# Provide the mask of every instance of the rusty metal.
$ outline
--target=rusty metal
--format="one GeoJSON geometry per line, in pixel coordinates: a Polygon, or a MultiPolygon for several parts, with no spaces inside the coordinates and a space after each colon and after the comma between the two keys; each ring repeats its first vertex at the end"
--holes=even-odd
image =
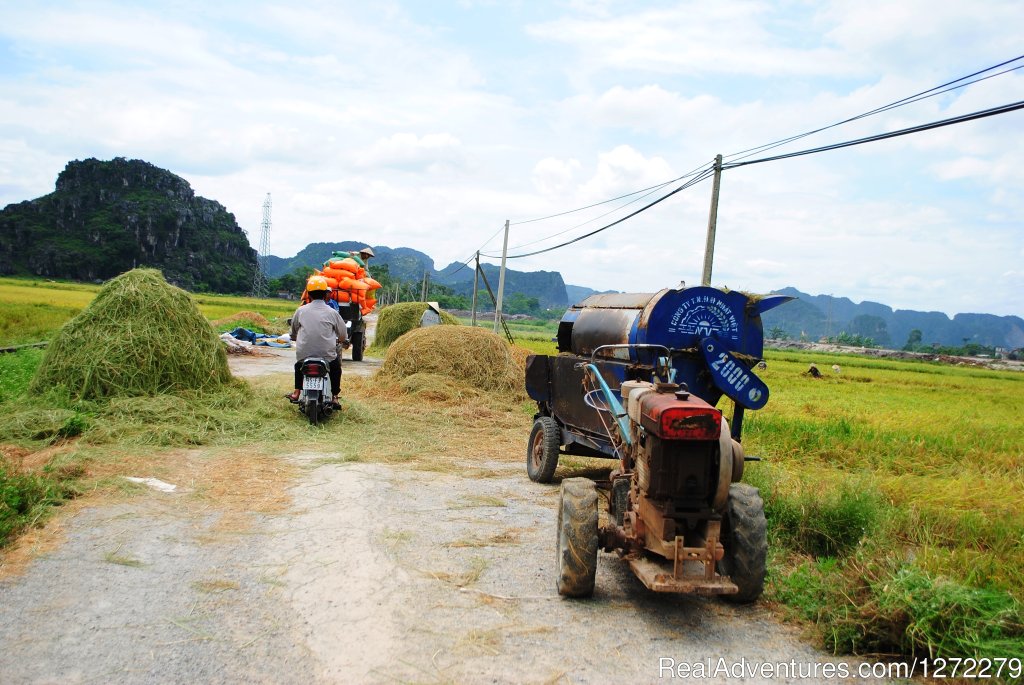
{"type": "Polygon", "coordinates": [[[720,576],[710,579],[700,576],[684,575],[678,578],[674,575],[671,562],[658,560],[644,556],[629,559],[630,568],[647,588],[656,592],[689,593],[701,595],[718,595],[735,594],[739,592],[739,588],[726,576],[720,576]]]}

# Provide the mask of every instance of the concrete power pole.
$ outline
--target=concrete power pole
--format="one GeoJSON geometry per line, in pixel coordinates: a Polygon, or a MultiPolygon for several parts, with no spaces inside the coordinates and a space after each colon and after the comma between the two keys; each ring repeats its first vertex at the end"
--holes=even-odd
{"type": "Polygon", "coordinates": [[[498,333],[501,320],[502,305],[506,271],[507,245],[508,241],[510,221],[506,220],[504,231],[504,236],[501,265],[500,269],[498,289],[496,300],[495,315],[493,329],[494,334],[498,333]]]}
{"type": "Polygon", "coordinates": [[[717,218],[720,189],[720,184],[723,156],[720,154],[715,157],[714,176],[706,245],[701,284],[710,287],[711,281],[713,258],[717,226],[717,218]]]}
{"type": "Polygon", "coordinates": [[[478,283],[480,268],[479,259],[480,253],[478,249],[476,253],[475,269],[474,274],[472,300],[472,306],[471,325],[475,328],[477,321],[477,313],[478,283]]]}

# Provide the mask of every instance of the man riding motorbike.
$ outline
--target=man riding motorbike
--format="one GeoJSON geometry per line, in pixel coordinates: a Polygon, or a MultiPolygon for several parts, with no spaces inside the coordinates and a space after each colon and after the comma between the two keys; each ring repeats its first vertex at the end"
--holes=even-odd
{"type": "Polygon", "coordinates": [[[341,361],[338,346],[342,344],[346,349],[349,345],[346,325],[338,311],[328,306],[326,300],[330,289],[324,276],[314,275],[308,279],[306,287],[310,302],[298,308],[291,320],[291,337],[296,346],[296,358],[294,383],[295,391],[285,397],[296,404],[301,394],[302,383],[301,362],[308,357],[319,357],[328,361],[332,395],[332,407],[336,410],[341,409],[338,399],[340,391],[341,361]]]}

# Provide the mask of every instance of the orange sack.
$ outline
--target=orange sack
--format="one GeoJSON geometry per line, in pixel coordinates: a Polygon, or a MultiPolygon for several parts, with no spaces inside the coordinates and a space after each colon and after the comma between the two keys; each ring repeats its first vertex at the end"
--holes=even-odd
{"type": "Polygon", "coordinates": [[[336,300],[340,303],[346,303],[350,302],[351,298],[349,293],[344,291],[338,291],[336,294],[336,300]]]}
{"type": "Polygon", "coordinates": [[[380,283],[371,277],[372,276],[367,275],[361,280],[365,283],[370,286],[370,291],[378,289],[382,287],[380,283]]]}
{"type": "Polygon", "coordinates": [[[351,272],[351,273],[356,274],[361,268],[357,262],[350,258],[346,258],[339,260],[331,260],[329,263],[332,268],[351,272]]]}

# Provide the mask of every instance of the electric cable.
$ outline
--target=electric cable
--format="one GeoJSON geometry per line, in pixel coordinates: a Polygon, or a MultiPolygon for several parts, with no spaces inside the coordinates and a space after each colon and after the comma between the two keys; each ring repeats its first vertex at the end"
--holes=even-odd
{"type": "Polygon", "coordinates": [[[997,64],[942,84],[916,94],[908,96],[860,114],[820,128],[723,156],[727,159],[743,155],[742,159],[757,153],[765,151],[835,127],[907,105],[1001,75],[1024,68],[1024,64],[1013,67],[1009,69],[964,83],[960,83],[966,80],[1020,60],[1024,59],[1024,54],[997,64]]]}
{"type": "Polygon", "coordinates": [[[464,260],[459,268],[449,274],[445,277],[451,277],[458,273],[464,268],[468,267],[468,264],[475,258],[477,253],[482,249],[504,229],[504,226],[502,226],[486,240],[481,244],[479,248],[473,252],[468,259],[464,260]]]}
{"type": "MultiPolygon", "coordinates": [[[[566,233],[606,217],[648,197],[668,184],[663,184],[658,186],[653,187],[643,194],[609,211],[577,224],[565,229],[541,238],[509,247],[509,249],[517,249],[542,242],[566,233]]],[[[710,163],[701,167],[701,170],[709,170],[714,166],[710,163]]],[[[675,180],[679,180],[693,174],[692,173],[675,180]]]]}
{"type": "Polygon", "coordinates": [[[545,216],[530,219],[511,222],[510,226],[536,222],[558,217],[592,208],[598,206],[650,191],[656,190],[699,173],[706,165],[701,165],[687,173],[675,178],[659,184],[638,190],[629,193],[581,207],[545,216]]]}
{"type": "Polygon", "coordinates": [[[836,149],[853,146],[925,131],[974,120],[1011,112],[1024,108],[1024,100],[1012,103],[932,122],[865,137],[804,150],[751,160],[723,163],[722,170],[729,169],[755,164],[819,153],[836,149]]]}
{"type": "MultiPolygon", "coordinates": [[[[580,241],[601,232],[609,229],[649,209],[676,194],[705,180],[714,174],[710,169],[704,173],[684,183],[666,194],[623,217],[594,230],[570,240],[554,246],[526,253],[515,255],[506,255],[506,259],[515,259],[527,257],[552,251],[580,241]]],[[[485,255],[491,258],[500,258],[500,255],[485,255]]]]}
{"type": "MultiPolygon", "coordinates": [[[[739,158],[721,165],[722,170],[822,152],[915,133],[1014,111],[1024,107],[1024,101],[1018,102],[889,132],[779,155],[746,161],[742,161],[754,155],[838,126],[913,103],[1024,68],[1024,63],[980,78],[975,77],[1024,59],[1021,55],[986,68],[832,124],[799,134],[727,155],[726,158],[739,158]]],[[[696,177],[656,200],[619,219],[573,239],[544,249],[516,255],[506,255],[506,259],[523,258],[559,249],[604,231],[637,215],[681,191],[705,180],[712,174],[712,165],[704,164],[678,178],[589,205],[541,217],[513,222],[510,226],[536,222],[567,215],[634,196],[640,196],[616,208],[589,220],[542,238],[513,246],[519,248],[546,241],[609,215],[647,197],[668,185],[692,176],[696,177]]],[[[502,255],[480,254],[489,258],[498,258],[502,255]]],[[[459,269],[455,273],[467,266],[471,258],[459,269]]],[[[493,239],[493,235],[484,244],[493,239]]]]}

